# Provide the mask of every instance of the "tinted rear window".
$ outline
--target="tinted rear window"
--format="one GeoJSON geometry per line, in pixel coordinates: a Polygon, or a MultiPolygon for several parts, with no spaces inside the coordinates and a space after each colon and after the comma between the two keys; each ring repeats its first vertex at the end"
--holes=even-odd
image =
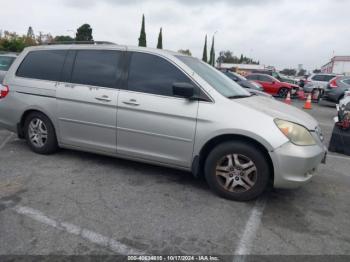
{"type": "Polygon", "coordinates": [[[82,50],[77,52],[74,69],[73,70],[71,82],[79,84],[106,87],[116,87],[116,81],[120,78],[121,74],[121,70],[118,70],[118,65],[121,59],[121,51],[105,50],[82,50]]]}
{"type": "Polygon", "coordinates": [[[319,81],[328,82],[336,76],[334,75],[316,75],[312,77],[312,80],[319,81]]]}
{"type": "Polygon", "coordinates": [[[3,71],[7,71],[15,59],[15,57],[5,56],[0,56],[0,70],[3,71]]]}
{"type": "Polygon", "coordinates": [[[21,64],[17,71],[16,75],[20,77],[31,78],[36,79],[56,81],[60,81],[60,76],[66,53],[66,50],[43,50],[41,51],[33,51],[28,53],[24,60],[21,64]]]}
{"type": "Polygon", "coordinates": [[[325,75],[324,78],[323,82],[324,81],[329,82],[331,80],[336,76],[332,75],[325,75]]]}

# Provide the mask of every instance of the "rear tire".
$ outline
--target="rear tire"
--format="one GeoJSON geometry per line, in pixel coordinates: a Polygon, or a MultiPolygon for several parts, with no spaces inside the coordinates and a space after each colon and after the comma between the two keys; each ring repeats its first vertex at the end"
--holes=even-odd
{"type": "Polygon", "coordinates": [[[25,137],[28,145],[33,152],[40,154],[51,154],[57,151],[58,147],[56,135],[54,127],[52,123],[49,118],[45,115],[39,112],[34,112],[29,114],[25,120],[24,127],[25,137]]]}
{"type": "Polygon", "coordinates": [[[206,160],[204,169],[206,180],[212,190],[221,197],[231,200],[242,201],[248,201],[256,198],[263,193],[268,186],[270,175],[270,167],[265,156],[255,145],[244,142],[234,141],[220,144],[211,151],[206,160]]]}

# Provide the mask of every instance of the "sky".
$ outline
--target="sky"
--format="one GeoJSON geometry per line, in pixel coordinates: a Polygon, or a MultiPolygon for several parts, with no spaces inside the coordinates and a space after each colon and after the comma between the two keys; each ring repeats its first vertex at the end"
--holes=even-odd
{"type": "Polygon", "coordinates": [[[57,0],[10,0],[0,0],[1,11],[0,20],[0,30],[13,31],[24,35],[30,25],[36,34],[40,32],[56,35],[69,35],[74,36],[77,28],[84,23],[89,23],[93,29],[94,40],[109,41],[125,45],[137,45],[140,32],[142,13],[146,18],[147,47],[156,47],[159,29],[163,27],[163,47],[170,50],[189,49],[194,56],[201,58],[203,50],[205,34],[210,39],[215,34],[216,54],[223,50],[231,50],[237,57],[242,53],[266,65],[272,65],[279,69],[288,68],[297,68],[298,64],[303,64],[306,69],[311,70],[318,68],[327,63],[333,55],[350,55],[350,0],[192,0],[57,0]]]}

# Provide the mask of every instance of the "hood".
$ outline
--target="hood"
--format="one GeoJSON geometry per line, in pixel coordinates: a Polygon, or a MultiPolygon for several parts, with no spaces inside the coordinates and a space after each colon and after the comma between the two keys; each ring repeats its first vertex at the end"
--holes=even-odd
{"type": "Polygon", "coordinates": [[[257,111],[265,113],[271,116],[271,117],[289,121],[305,126],[308,130],[314,130],[318,126],[318,122],[311,116],[307,113],[299,109],[281,102],[268,98],[260,96],[252,96],[252,97],[241,99],[237,99],[233,101],[240,103],[238,104],[244,105],[250,108],[256,109],[257,111]]]}
{"type": "Polygon", "coordinates": [[[282,82],[284,81],[281,82],[287,86],[288,86],[292,88],[299,88],[299,86],[298,85],[286,82],[282,82]]]}

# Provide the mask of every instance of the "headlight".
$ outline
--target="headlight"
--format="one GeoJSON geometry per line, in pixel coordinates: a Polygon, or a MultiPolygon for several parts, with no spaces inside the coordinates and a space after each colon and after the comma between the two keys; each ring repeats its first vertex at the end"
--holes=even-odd
{"type": "Polygon", "coordinates": [[[314,145],[317,143],[316,142],[310,132],[304,127],[295,123],[290,122],[284,120],[276,119],[274,120],[277,126],[286,137],[293,143],[300,146],[305,146],[314,145]]]}

